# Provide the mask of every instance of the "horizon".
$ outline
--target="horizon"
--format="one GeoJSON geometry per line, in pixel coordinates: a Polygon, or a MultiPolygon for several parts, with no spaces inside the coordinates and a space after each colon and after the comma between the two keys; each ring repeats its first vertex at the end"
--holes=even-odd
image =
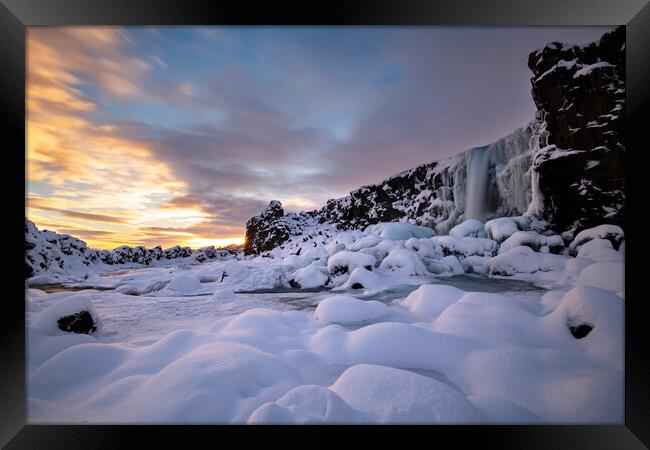
{"type": "Polygon", "coordinates": [[[533,120],[535,108],[531,94],[527,54],[551,41],[583,44],[597,39],[613,27],[539,27],[515,28],[442,27],[42,27],[27,29],[27,181],[26,216],[39,228],[75,236],[96,249],[110,249],[123,245],[167,248],[176,245],[194,248],[242,243],[246,220],[262,211],[271,200],[280,200],[287,212],[320,208],[327,199],[341,197],[361,186],[376,183],[409,168],[494,142],[533,120]]]}

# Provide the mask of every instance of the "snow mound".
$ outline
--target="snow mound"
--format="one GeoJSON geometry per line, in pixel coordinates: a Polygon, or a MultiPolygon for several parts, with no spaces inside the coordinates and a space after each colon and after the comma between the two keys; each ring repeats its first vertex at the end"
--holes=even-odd
{"type": "Polygon", "coordinates": [[[297,270],[291,275],[290,284],[295,287],[306,288],[314,288],[323,286],[328,282],[329,278],[327,274],[327,270],[325,266],[312,264],[308,266],[297,270]]]}
{"type": "Polygon", "coordinates": [[[474,219],[469,219],[452,228],[449,232],[449,236],[460,237],[471,237],[486,238],[487,236],[484,224],[478,220],[474,219]]]}
{"type": "Polygon", "coordinates": [[[619,226],[607,224],[603,224],[592,228],[583,230],[577,234],[569,246],[569,251],[572,256],[575,256],[582,245],[594,239],[608,239],[612,244],[614,249],[618,249],[620,244],[624,241],[624,235],[623,231],[619,226]]]}
{"type": "Polygon", "coordinates": [[[395,272],[406,276],[423,275],[428,273],[427,269],[418,256],[416,252],[407,249],[403,247],[397,247],[392,250],[380,264],[380,269],[395,272]]]}
{"type": "Polygon", "coordinates": [[[318,320],[327,323],[352,324],[360,323],[375,320],[388,313],[388,307],[382,303],[377,301],[364,301],[348,295],[333,295],[325,298],[319,303],[314,313],[314,317],[318,320]]]}
{"type": "Polygon", "coordinates": [[[374,417],[374,422],[395,424],[404,423],[470,423],[482,421],[483,417],[476,407],[458,391],[438,381],[409,371],[376,365],[360,364],[347,369],[330,388],[355,409],[366,413],[374,417]]]}
{"type": "Polygon", "coordinates": [[[532,248],[525,246],[519,246],[510,249],[488,260],[485,264],[488,273],[492,275],[511,276],[517,273],[533,273],[539,270],[541,263],[540,256],[532,248]]]}
{"type": "Polygon", "coordinates": [[[561,236],[557,235],[550,236],[546,236],[530,231],[518,231],[514,233],[503,242],[501,244],[498,251],[499,254],[507,252],[515,247],[526,246],[536,251],[540,250],[543,247],[547,247],[550,249],[555,249],[564,247],[564,242],[561,236]]]}
{"type": "Polygon", "coordinates": [[[167,286],[167,289],[178,292],[184,293],[188,292],[195,291],[201,288],[201,283],[196,277],[188,276],[183,276],[174,277],[167,286]]]}
{"type": "Polygon", "coordinates": [[[576,281],[576,285],[581,286],[589,286],[605,290],[614,293],[618,293],[623,292],[625,287],[624,282],[624,264],[621,262],[597,262],[586,267],[581,271],[576,281]]]}
{"type": "Polygon", "coordinates": [[[366,253],[346,251],[340,251],[333,255],[328,259],[327,266],[328,272],[333,276],[337,276],[350,273],[354,269],[358,267],[363,267],[370,269],[373,267],[376,261],[374,257],[366,253]]]}
{"type": "Polygon", "coordinates": [[[362,267],[355,268],[346,282],[342,285],[334,289],[364,289],[369,292],[374,292],[382,290],[386,285],[385,281],[383,280],[381,276],[362,267]]]}
{"type": "Polygon", "coordinates": [[[428,284],[421,286],[406,297],[407,298],[400,303],[412,312],[427,321],[432,321],[436,318],[450,305],[454,303],[465,294],[465,291],[451,286],[445,285],[428,284]]]}
{"type": "Polygon", "coordinates": [[[432,238],[433,242],[442,248],[443,252],[447,255],[453,255],[462,258],[474,255],[483,256],[493,256],[497,249],[498,245],[496,241],[485,238],[477,238],[450,236],[437,236],[432,238]]]}
{"type": "Polygon", "coordinates": [[[292,390],[273,403],[266,403],[255,410],[248,420],[248,424],[316,424],[327,423],[327,424],[368,422],[364,415],[353,409],[335,393],[326,387],[318,385],[303,385],[292,390]]]}
{"type": "Polygon", "coordinates": [[[506,217],[502,217],[491,220],[485,223],[485,230],[487,234],[487,238],[492,239],[500,243],[507,239],[512,235],[519,230],[517,224],[513,219],[506,217]]]}

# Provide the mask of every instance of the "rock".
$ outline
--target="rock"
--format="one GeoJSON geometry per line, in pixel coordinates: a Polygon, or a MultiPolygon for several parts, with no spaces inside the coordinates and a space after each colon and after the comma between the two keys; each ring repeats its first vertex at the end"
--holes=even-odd
{"type": "Polygon", "coordinates": [[[528,64],[533,74],[531,81],[533,97],[538,109],[538,117],[545,122],[544,131],[540,136],[539,149],[534,156],[533,169],[538,179],[538,188],[543,200],[542,217],[559,231],[587,228],[603,223],[622,225],[625,217],[625,182],[624,169],[625,147],[624,133],[625,119],[625,28],[619,27],[612,32],[605,34],[599,41],[583,46],[552,43],[530,54],[528,64]]]}
{"type": "Polygon", "coordinates": [[[89,334],[94,331],[96,331],[96,327],[90,313],[84,310],[74,314],[62,317],[57,321],[58,327],[63,331],[81,334],[89,334]]]}

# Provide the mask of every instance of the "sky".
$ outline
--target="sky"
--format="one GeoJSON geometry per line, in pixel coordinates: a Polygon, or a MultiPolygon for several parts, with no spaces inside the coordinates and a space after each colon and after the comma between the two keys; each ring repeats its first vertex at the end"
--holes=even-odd
{"type": "Polygon", "coordinates": [[[243,242],[246,220],[262,211],[271,200],[280,200],[286,211],[312,210],[361,186],[376,183],[402,170],[494,141],[527,124],[534,116],[527,54],[551,41],[583,44],[597,39],[610,28],[596,27],[476,28],[446,27],[169,27],[29,27],[27,35],[27,87],[26,216],[40,228],[78,236],[94,248],[113,248],[120,245],[169,246],[178,244],[195,247],[243,242]]]}

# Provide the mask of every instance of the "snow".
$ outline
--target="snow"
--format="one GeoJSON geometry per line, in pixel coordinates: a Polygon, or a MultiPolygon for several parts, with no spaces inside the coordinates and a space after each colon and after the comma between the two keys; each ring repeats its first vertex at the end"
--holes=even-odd
{"type": "Polygon", "coordinates": [[[516,222],[510,218],[503,217],[487,221],[484,227],[488,238],[496,241],[500,243],[507,239],[516,232],[519,231],[516,222]]]}
{"type": "Polygon", "coordinates": [[[57,322],[60,318],[84,311],[88,312],[92,318],[94,326],[101,330],[102,321],[96,310],[92,301],[87,295],[77,295],[64,298],[41,311],[36,318],[33,325],[35,328],[48,335],[59,335],[67,333],[59,328],[57,322]]]}
{"type": "Polygon", "coordinates": [[[421,286],[406,297],[401,304],[420,317],[425,321],[432,321],[440,315],[447,307],[455,302],[466,293],[465,292],[452,286],[444,285],[427,284],[421,286]]]}
{"type": "Polygon", "coordinates": [[[373,267],[376,261],[375,258],[371,255],[364,253],[345,251],[340,251],[333,255],[328,259],[327,268],[330,274],[335,275],[339,273],[348,273],[358,267],[373,267]]]}
{"type": "Polygon", "coordinates": [[[569,247],[569,251],[571,255],[576,255],[577,252],[582,245],[594,239],[609,239],[618,249],[618,245],[622,243],[624,239],[624,235],[623,231],[619,226],[607,224],[603,224],[592,228],[583,230],[578,233],[570,244],[569,247]]]}
{"type": "Polygon", "coordinates": [[[449,232],[449,236],[462,237],[476,237],[483,238],[487,237],[484,224],[478,220],[474,219],[468,219],[462,223],[452,228],[449,232]]]}
{"type": "Polygon", "coordinates": [[[460,393],[452,388],[438,381],[405,370],[368,364],[360,364],[347,369],[332,386],[331,390],[337,394],[355,409],[366,413],[374,419],[372,423],[389,423],[393,424],[406,423],[415,424],[432,423],[443,424],[480,422],[483,418],[479,410],[460,393]]]}
{"type": "Polygon", "coordinates": [[[327,274],[327,267],[313,264],[312,264],[308,266],[297,270],[291,275],[291,279],[298,283],[301,288],[314,288],[324,286],[327,282],[329,278],[327,274]]]}
{"type": "Polygon", "coordinates": [[[431,239],[437,245],[441,247],[445,253],[450,253],[458,256],[465,257],[474,255],[483,256],[493,256],[497,249],[498,245],[496,242],[490,239],[482,238],[475,238],[451,236],[437,236],[431,239]]]}
{"type": "Polygon", "coordinates": [[[334,295],[325,298],[319,303],[314,314],[315,318],[326,323],[355,324],[375,320],[388,312],[388,308],[383,303],[375,301],[364,301],[348,295],[334,295]]]}
{"type": "MultiPolygon", "coordinates": [[[[541,221],[527,215],[488,221],[484,228],[490,238],[456,235],[436,236],[410,224],[338,232],[304,243],[297,235],[294,243],[264,256],[217,258],[201,263],[141,267],[105,273],[68,272],[67,285],[80,291],[47,292],[27,288],[28,414],[29,423],[186,423],[190,424],[299,423],[623,423],[624,256],[623,234],[611,228],[576,235],[574,256],[551,253],[564,249],[541,221]],[[59,317],[87,310],[100,327],[90,335],[63,332],[56,324],[59,317]],[[465,287],[468,280],[478,283],[501,282],[510,287],[496,292],[477,292],[465,287]]],[[[466,220],[458,231],[465,229],[480,229],[466,220]]]]}
{"type": "Polygon", "coordinates": [[[379,223],[368,227],[366,231],[378,234],[382,239],[401,240],[405,240],[411,238],[428,238],[434,236],[434,232],[431,228],[400,222],[392,222],[388,223],[379,223]]]}
{"type": "Polygon", "coordinates": [[[403,247],[397,247],[390,251],[390,252],[383,260],[380,265],[380,269],[398,273],[406,276],[417,275],[425,275],[428,273],[427,269],[418,256],[416,252],[407,249],[403,247]]]}
{"type": "Polygon", "coordinates": [[[610,292],[617,293],[624,291],[624,264],[621,262],[599,262],[586,266],[580,273],[576,281],[576,285],[583,286],[590,286],[599,288],[610,292]]]}
{"type": "Polygon", "coordinates": [[[515,247],[524,246],[528,246],[534,250],[538,250],[542,247],[545,246],[551,249],[555,249],[564,247],[564,242],[561,236],[558,235],[548,236],[541,235],[532,231],[516,231],[504,241],[501,244],[498,251],[499,254],[507,252],[515,247]]]}
{"type": "Polygon", "coordinates": [[[610,67],[611,68],[615,67],[615,66],[605,61],[601,61],[593,64],[584,66],[578,70],[574,73],[573,78],[578,78],[590,74],[593,70],[610,67]]]}

